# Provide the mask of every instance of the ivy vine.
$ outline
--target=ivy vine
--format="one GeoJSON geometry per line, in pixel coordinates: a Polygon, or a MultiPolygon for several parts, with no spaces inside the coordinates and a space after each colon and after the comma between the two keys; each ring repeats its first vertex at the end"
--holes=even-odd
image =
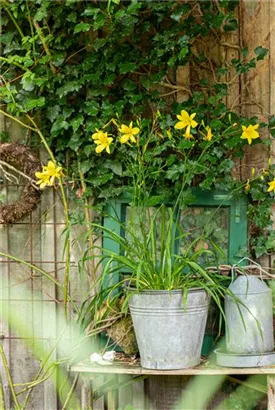
{"type": "MultiPolygon", "coordinates": [[[[214,133],[221,133],[235,122],[241,125],[254,124],[259,120],[243,118],[231,107],[227,107],[225,101],[231,85],[225,81],[225,75],[230,72],[237,78],[255,67],[257,62],[265,57],[268,51],[259,45],[254,51],[254,55],[249,59],[247,49],[239,50],[239,57],[226,62],[222,57],[214,58],[207,54],[207,41],[211,36],[222,48],[221,35],[237,30],[239,24],[234,14],[239,2],[226,0],[197,2],[167,1],[127,1],[111,0],[107,2],[67,0],[60,2],[36,0],[10,2],[2,0],[1,37],[1,58],[2,68],[1,101],[5,112],[28,122],[28,118],[35,118],[55,155],[56,159],[66,168],[72,194],[83,199],[92,197],[96,201],[107,201],[122,193],[127,183],[127,173],[122,165],[123,146],[110,154],[96,154],[91,135],[114,118],[122,118],[126,121],[137,120],[142,121],[144,127],[149,126],[153,113],[162,112],[158,133],[163,133],[173,125],[173,117],[183,109],[197,113],[197,119],[206,121],[214,133]],[[190,86],[179,86],[176,76],[177,68],[185,66],[190,68],[190,86]],[[184,102],[177,102],[178,92],[185,92],[184,102]]],[[[267,193],[268,182],[274,178],[274,167],[267,164],[266,170],[258,170],[241,192],[249,197],[248,216],[251,220],[251,251],[258,256],[275,248],[275,238],[271,228],[271,206],[275,195],[267,193]]],[[[232,139],[226,139],[223,144],[216,145],[204,160],[207,171],[195,170],[193,179],[189,184],[196,184],[205,189],[220,189],[232,192],[239,192],[244,184],[233,172],[236,161],[245,157],[245,142],[240,139],[240,135],[232,135],[232,139]]],[[[159,179],[156,189],[159,195],[176,195],[183,166],[173,153],[171,142],[167,138],[161,146],[155,161],[166,161],[165,177],[159,179]]],[[[275,137],[275,117],[271,117],[269,123],[260,123],[260,128],[269,127],[271,135],[275,137]]],[[[266,138],[260,141],[268,153],[270,140],[266,138]]],[[[1,133],[2,140],[7,140],[7,133],[1,133]]],[[[24,142],[31,142],[28,132],[24,142]]]]}

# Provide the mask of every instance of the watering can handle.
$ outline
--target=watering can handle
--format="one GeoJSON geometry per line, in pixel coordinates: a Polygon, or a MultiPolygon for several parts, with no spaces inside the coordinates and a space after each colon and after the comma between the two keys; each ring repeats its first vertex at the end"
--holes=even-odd
{"type": "MultiPolygon", "coordinates": [[[[233,265],[231,271],[231,283],[232,283],[234,279],[234,275],[236,267],[238,267],[238,266],[241,262],[245,261],[245,260],[250,262],[254,265],[258,267],[260,272],[260,278],[263,282],[262,274],[263,270],[260,264],[257,263],[248,257],[243,257],[242,259],[238,261],[238,263],[233,265]]],[[[247,277],[247,273],[244,272],[244,273],[247,277]]]]}

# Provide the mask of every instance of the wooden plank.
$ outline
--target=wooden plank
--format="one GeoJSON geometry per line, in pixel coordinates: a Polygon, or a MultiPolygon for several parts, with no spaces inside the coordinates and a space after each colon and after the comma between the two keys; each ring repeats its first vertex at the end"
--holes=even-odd
{"type": "MultiPolygon", "coordinates": [[[[118,394],[118,399],[119,407],[125,408],[128,404],[132,403],[133,397],[133,384],[130,384],[120,388],[118,394]]],[[[131,380],[131,376],[129,375],[119,375],[118,378],[119,383],[126,383],[131,380]]]]}
{"type": "Polygon", "coordinates": [[[264,375],[275,374],[275,366],[251,368],[230,368],[215,366],[209,366],[203,365],[191,368],[176,370],[154,370],[142,368],[138,365],[133,365],[115,364],[107,366],[90,365],[86,363],[79,363],[71,366],[70,370],[73,372],[92,374],[117,374],[140,375],[157,375],[161,376],[178,375],[178,376],[185,375],[234,375],[241,374],[245,375],[254,374],[260,374],[264,375]]]}
{"type": "MultiPolygon", "coordinates": [[[[249,117],[257,116],[260,121],[267,121],[270,113],[270,88],[271,84],[270,77],[270,55],[264,60],[257,62],[257,68],[242,76],[242,81],[241,85],[242,91],[241,101],[242,115],[249,117]]],[[[254,50],[258,45],[268,49],[274,50],[274,46],[270,42],[270,6],[273,1],[242,1],[240,4],[241,22],[240,20],[242,46],[247,46],[250,53],[248,59],[254,57],[254,50]]],[[[266,168],[269,155],[269,150],[263,147],[253,146],[247,150],[245,161],[243,162],[242,173],[243,178],[247,179],[251,177],[251,171],[252,167],[259,169],[266,168]]],[[[266,138],[267,132],[261,131],[261,136],[266,138]]]]}
{"type": "Polygon", "coordinates": [[[132,401],[133,405],[136,410],[144,410],[146,405],[145,400],[146,400],[145,395],[145,384],[146,380],[142,380],[142,381],[135,382],[132,386],[132,390],[133,394],[132,401]]]}
{"type": "Polygon", "coordinates": [[[149,378],[145,381],[146,391],[145,389],[147,405],[148,410],[154,410],[156,409],[161,410],[174,409],[180,395],[181,391],[181,381],[179,375],[173,376],[158,376],[154,375],[149,378]]]}

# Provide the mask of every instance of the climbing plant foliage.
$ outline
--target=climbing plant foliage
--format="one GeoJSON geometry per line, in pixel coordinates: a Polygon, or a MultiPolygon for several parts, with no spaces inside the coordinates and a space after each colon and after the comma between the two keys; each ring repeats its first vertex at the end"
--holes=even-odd
{"type": "MultiPolygon", "coordinates": [[[[222,135],[225,130],[236,123],[239,128],[223,141],[218,141],[203,159],[203,166],[197,167],[193,165],[198,153],[195,149],[184,165],[193,167],[195,173],[188,183],[206,189],[219,189],[240,194],[246,194],[249,199],[249,216],[253,222],[252,247],[257,256],[274,247],[270,219],[273,194],[267,193],[268,184],[274,177],[273,166],[267,164],[265,171],[259,169],[246,185],[233,171],[236,161],[244,157],[246,142],[240,138],[242,125],[259,124],[257,118],[242,118],[237,109],[226,105],[226,99],[230,86],[226,76],[231,73],[234,79],[254,68],[257,62],[265,57],[268,51],[259,45],[255,50],[240,49],[238,58],[227,60],[220,54],[213,59],[208,44],[210,37],[222,48],[221,37],[238,29],[236,14],[237,1],[208,1],[198,2],[168,1],[82,1],[72,0],[58,1],[36,0],[10,2],[3,0],[1,22],[1,105],[7,113],[28,123],[27,116],[35,119],[59,163],[66,169],[67,180],[73,195],[81,199],[89,197],[98,202],[104,202],[124,192],[130,178],[121,160],[125,154],[125,145],[109,152],[97,154],[91,135],[105,126],[112,118],[125,123],[138,122],[140,128],[151,130],[153,118],[159,113],[155,135],[159,135],[159,148],[150,155],[150,166],[164,170],[154,187],[158,196],[173,198],[178,192],[183,171],[183,162],[176,154],[173,140],[169,138],[169,130],[174,124],[174,118],[181,110],[196,113],[196,120],[211,128],[213,135],[222,135]],[[190,85],[179,87],[177,80],[178,67],[188,67],[190,74],[190,85]],[[179,102],[178,93],[185,93],[184,102],[179,102]],[[264,241],[268,235],[268,246],[264,241]]],[[[260,132],[267,126],[275,136],[275,121],[273,116],[268,123],[260,123],[260,132]]],[[[262,144],[268,152],[269,138],[254,140],[253,144],[262,144]]],[[[111,123],[108,129],[113,135],[118,131],[111,123]]],[[[34,141],[26,132],[25,142],[34,141]]],[[[2,133],[2,141],[8,138],[7,133],[2,133]]],[[[183,139],[182,145],[191,143],[183,139]]],[[[130,145],[127,154],[132,155],[130,145]]]]}

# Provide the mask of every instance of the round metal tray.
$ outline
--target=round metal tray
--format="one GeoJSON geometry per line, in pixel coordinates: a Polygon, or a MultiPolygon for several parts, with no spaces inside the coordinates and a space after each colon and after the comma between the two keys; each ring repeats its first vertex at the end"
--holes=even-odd
{"type": "Polygon", "coordinates": [[[275,365],[275,351],[270,352],[266,352],[261,354],[242,354],[228,353],[221,350],[223,349],[216,349],[215,351],[217,364],[221,366],[228,367],[244,368],[253,367],[260,367],[264,366],[275,365]]]}

